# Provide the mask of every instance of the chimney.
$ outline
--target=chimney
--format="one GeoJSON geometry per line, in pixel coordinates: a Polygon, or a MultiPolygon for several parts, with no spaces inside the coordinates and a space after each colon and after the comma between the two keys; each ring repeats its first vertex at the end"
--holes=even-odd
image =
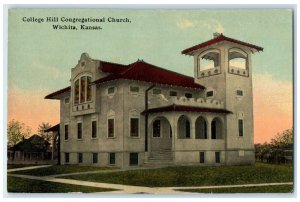
{"type": "Polygon", "coordinates": [[[216,32],[214,33],[213,34],[213,38],[217,38],[218,37],[222,34],[217,32],[216,32]]]}

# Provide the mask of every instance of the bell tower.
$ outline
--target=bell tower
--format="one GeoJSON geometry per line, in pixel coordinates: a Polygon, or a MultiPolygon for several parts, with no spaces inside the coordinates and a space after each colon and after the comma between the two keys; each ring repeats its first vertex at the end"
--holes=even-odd
{"type": "Polygon", "coordinates": [[[226,116],[224,125],[225,135],[224,140],[225,160],[226,164],[241,164],[239,163],[249,164],[254,163],[255,159],[254,152],[253,116],[253,101],[252,78],[252,70],[251,55],[256,52],[263,51],[263,48],[231,38],[227,37],[222,34],[214,33],[212,39],[184,50],[181,52],[184,54],[194,56],[194,81],[206,87],[205,99],[214,99],[224,102],[225,109],[233,113],[226,116]]]}

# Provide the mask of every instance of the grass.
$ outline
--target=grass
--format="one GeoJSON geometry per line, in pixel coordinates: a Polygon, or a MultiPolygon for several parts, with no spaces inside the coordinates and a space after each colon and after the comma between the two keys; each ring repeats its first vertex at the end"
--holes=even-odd
{"type": "Polygon", "coordinates": [[[275,186],[263,186],[249,187],[245,187],[225,188],[219,188],[199,189],[177,189],[177,190],[186,192],[201,193],[292,193],[293,191],[293,186],[291,185],[277,185],[275,186]]]}
{"type": "Polygon", "coordinates": [[[293,181],[293,169],[292,165],[275,165],[269,164],[257,163],[253,166],[228,166],[210,167],[188,166],[182,166],[162,168],[157,169],[139,170],[123,171],[111,173],[103,173],[87,174],[68,176],[62,178],[81,180],[85,181],[102,182],[120,184],[141,186],[156,187],[181,186],[199,186],[222,185],[240,184],[259,183],[284,182],[289,182],[293,181]]]}
{"type": "Polygon", "coordinates": [[[116,189],[111,189],[92,187],[76,185],[65,184],[52,182],[48,182],[44,181],[27,179],[15,177],[8,176],[7,185],[7,191],[10,193],[63,193],[76,192],[89,193],[98,192],[113,191],[116,189]]]}
{"type": "Polygon", "coordinates": [[[24,168],[22,167],[40,166],[43,164],[7,164],[7,169],[24,168]]]}
{"type": "Polygon", "coordinates": [[[116,169],[112,167],[105,167],[87,166],[69,165],[55,165],[54,166],[43,168],[39,168],[30,170],[16,171],[11,173],[16,174],[20,174],[38,176],[45,176],[61,174],[76,173],[80,172],[93,171],[105,170],[112,169],[116,169]]]}

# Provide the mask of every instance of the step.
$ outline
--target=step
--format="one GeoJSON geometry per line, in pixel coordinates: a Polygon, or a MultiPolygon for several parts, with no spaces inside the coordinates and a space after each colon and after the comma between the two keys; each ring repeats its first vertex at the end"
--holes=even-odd
{"type": "Polygon", "coordinates": [[[151,160],[166,161],[171,161],[174,159],[170,157],[166,158],[150,158],[152,157],[148,158],[149,162],[151,160]]]}
{"type": "Polygon", "coordinates": [[[162,161],[160,162],[169,161],[173,161],[173,159],[171,158],[160,159],[154,158],[149,158],[148,161],[162,161]]]}
{"type": "Polygon", "coordinates": [[[173,152],[150,152],[150,155],[169,155],[173,154],[173,152]]]}
{"type": "Polygon", "coordinates": [[[146,167],[150,167],[165,166],[171,166],[175,164],[172,162],[144,162],[143,166],[146,167]]]}
{"type": "Polygon", "coordinates": [[[145,162],[144,164],[150,165],[148,164],[159,165],[166,165],[166,164],[170,165],[174,163],[171,161],[169,162],[145,162]]]}
{"type": "Polygon", "coordinates": [[[156,154],[160,155],[167,154],[169,155],[173,153],[171,152],[152,152],[149,154],[156,154]]]}
{"type": "Polygon", "coordinates": [[[159,157],[157,158],[162,157],[171,157],[172,159],[173,155],[151,155],[148,157],[159,157]]]}
{"type": "Polygon", "coordinates": [[[149,157],[148,162],[152,161],[150,162],[173,162],[173,159],[172,158],[166,159],[162,159],[150,158],[149,157]]]}

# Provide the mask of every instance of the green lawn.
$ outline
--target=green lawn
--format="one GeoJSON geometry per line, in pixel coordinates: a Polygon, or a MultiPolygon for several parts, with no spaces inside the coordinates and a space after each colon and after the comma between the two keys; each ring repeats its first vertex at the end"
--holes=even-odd
{"type": "Polygon", "coordinates": [[[106,167],[88,166],[70,165],[55,165],[53,166],[44,168],[40,168],[29,170],[27,170],[12,172],[14,174],[20,174],[38,176],[44,176],[60,174],[74,173],[90,171],[97,171],[101,170],[116,169],[112,167],[106,167]]]}
{"type": "Polygon", "coordinates": [[[38,180],[34,180],[21,178],[8,176],[7,185],[7,191],[10,193],[62,193],[77,192],[88,193],[99,192],[112,191],[116,189],[110,189],[91,187],[86,186],[72,185],[59,183],[42,181],[38,180]]]}
{"type": "Polygon", "coordinates": [[[37,166],[41,166],[41,164],[7,164],[7,169],[11,169],[20,168],[26,167],[37,166]]]}
{"type": "Polygon", "coordinates": [[[289,182],[293,181],[293,169],[292,165],[278,165],[258,163],[253,166],[226,166],[210,167],[188,166],[182,166],[162,168],[157,169],[141,170],[123,171],[111,173],[84,174],[64,177],[64,178],[98,182],[103,182],[121,184],[142,186],[157,187],[180,186],[200,186],[219,185],[242,184],[257,183],[280,182],[289,182]]]}
{"type": "Polygon", "coordinates": [[[187,192],[202,193],[292,193],[293,191],[293,186],[291,185],[278,185],[274,186],[263,186],[249,187],[229,188],[225,188],[205,189],[179,189],[177,190],[187,192]]]}

